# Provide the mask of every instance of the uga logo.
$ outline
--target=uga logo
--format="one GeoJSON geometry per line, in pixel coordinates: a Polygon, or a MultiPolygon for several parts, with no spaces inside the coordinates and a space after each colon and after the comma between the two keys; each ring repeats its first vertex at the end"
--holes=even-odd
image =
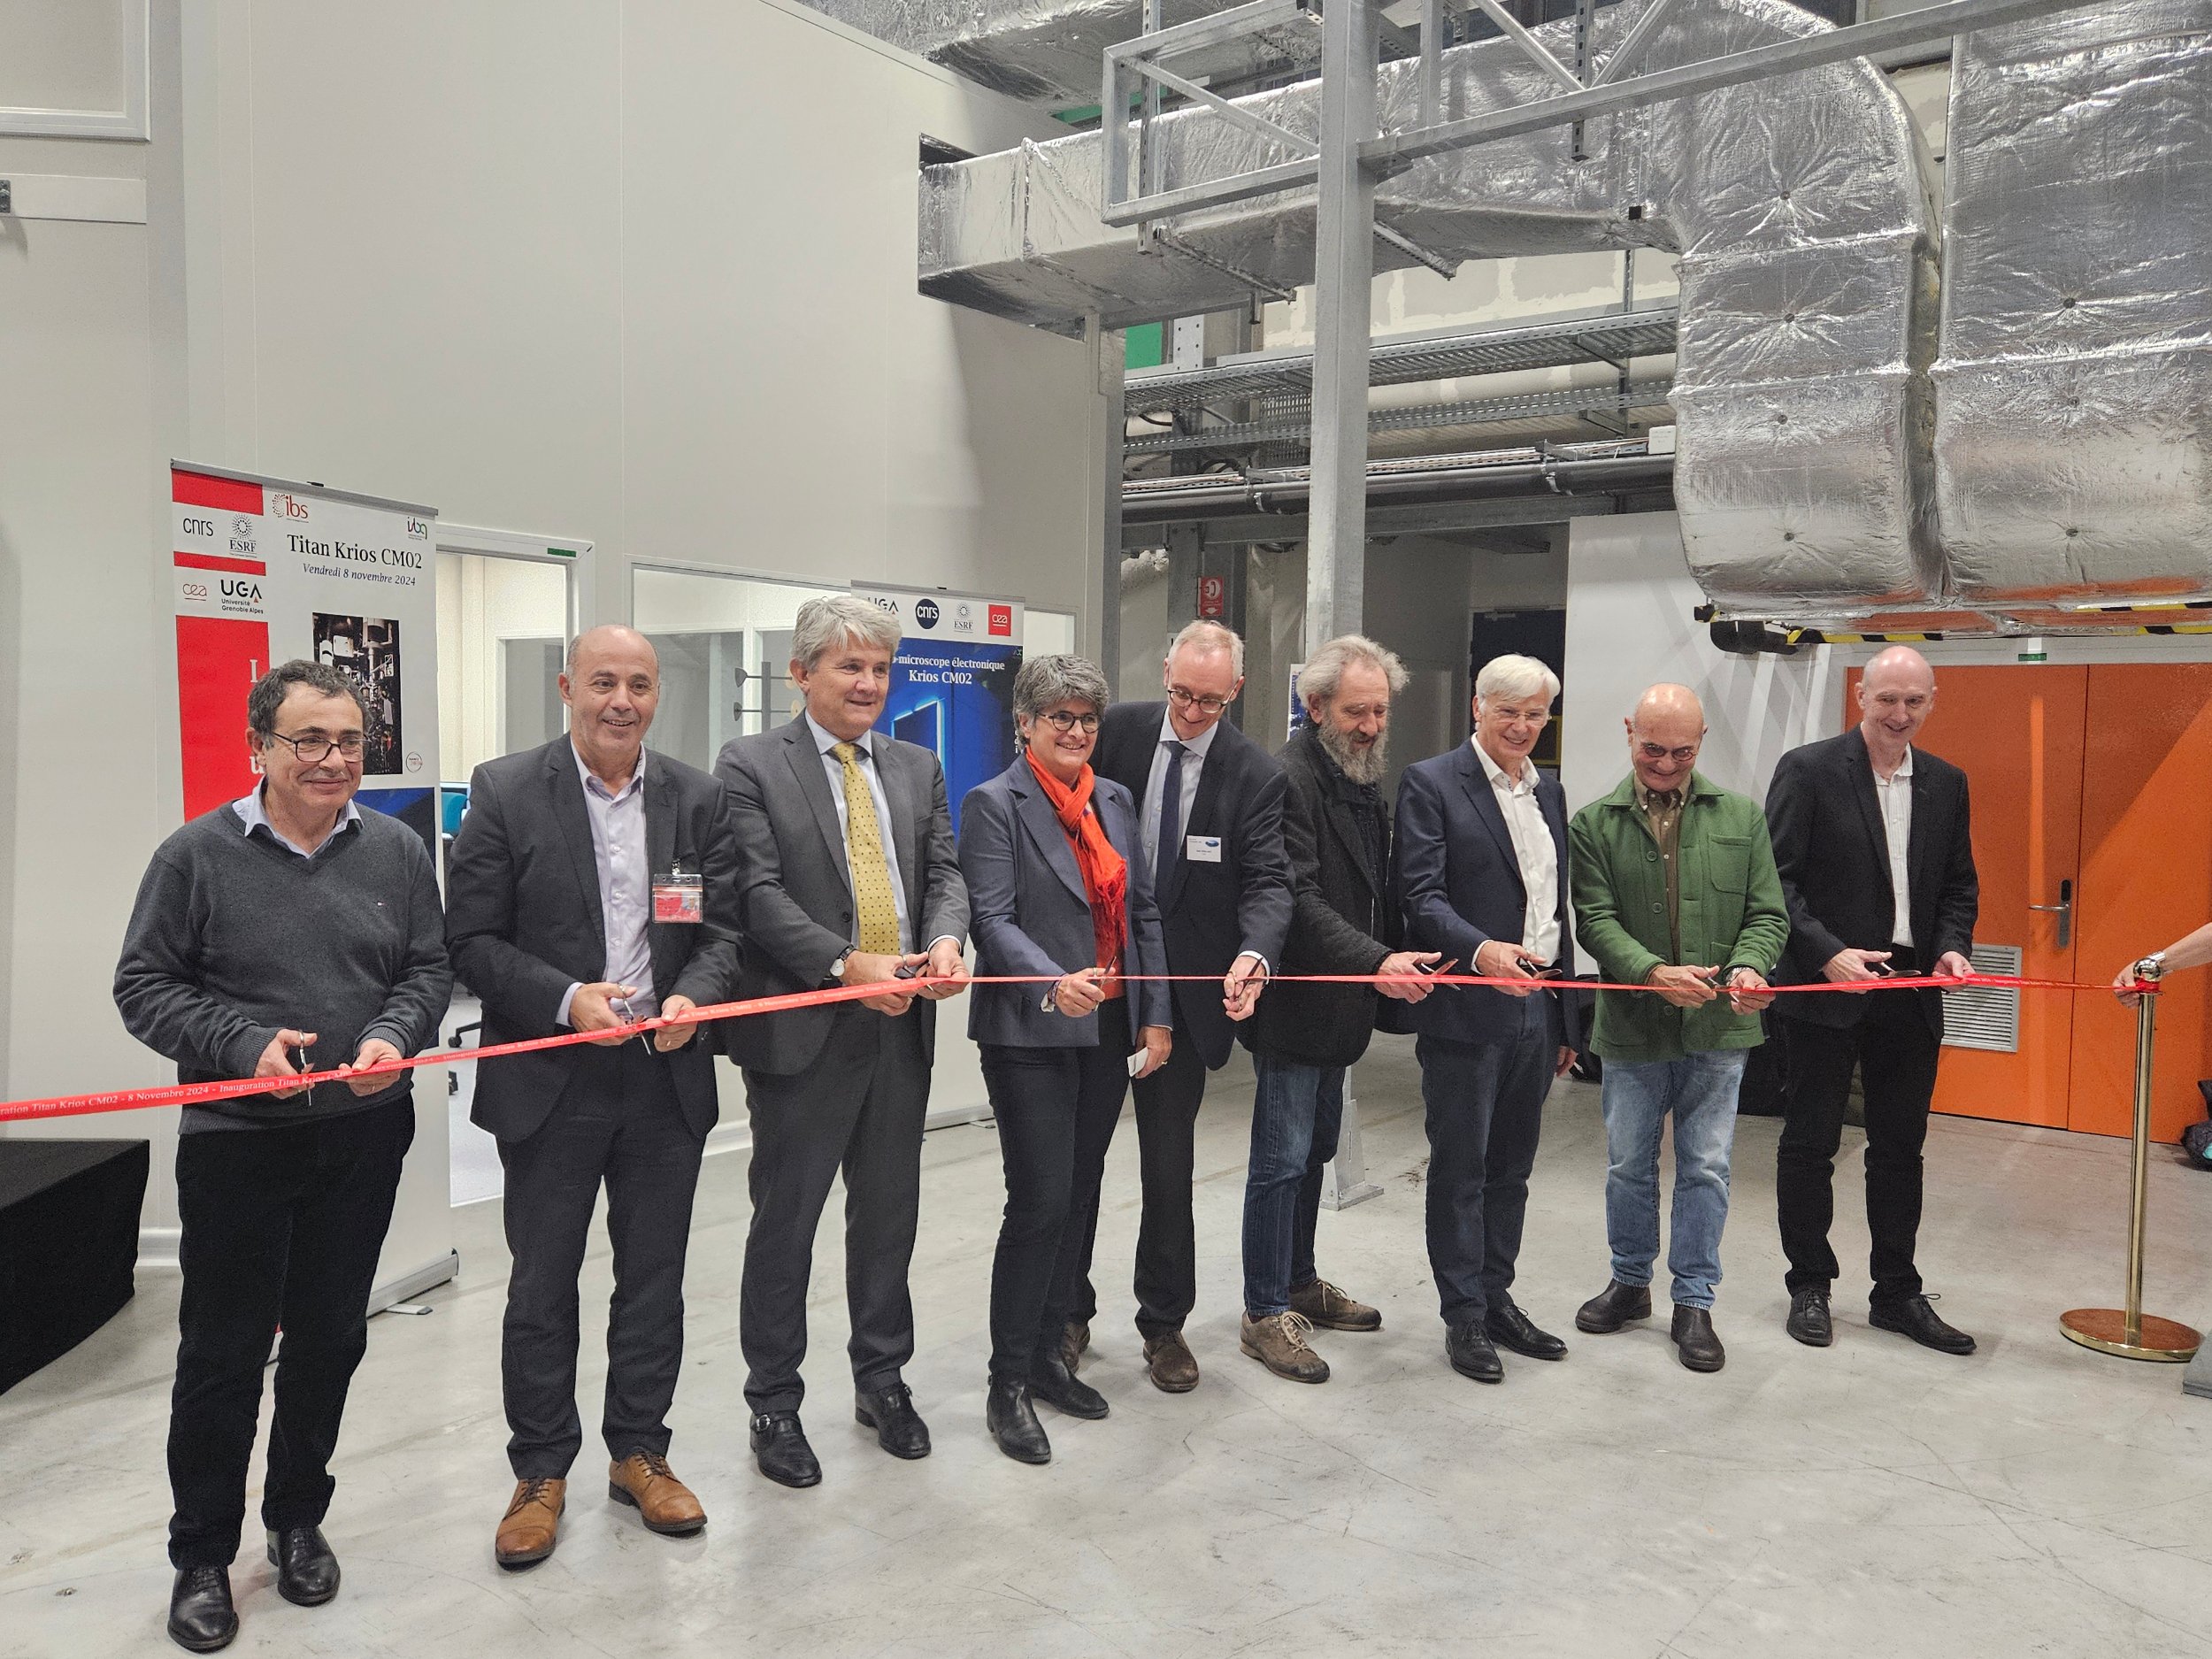
{"type": "Polygon", "coordinates": [[[224,578],[219,585],[222,596],[227,599],[234,599],[258,605],[262,597],[257,583],[253,580],[235,578],[224,578]]]}

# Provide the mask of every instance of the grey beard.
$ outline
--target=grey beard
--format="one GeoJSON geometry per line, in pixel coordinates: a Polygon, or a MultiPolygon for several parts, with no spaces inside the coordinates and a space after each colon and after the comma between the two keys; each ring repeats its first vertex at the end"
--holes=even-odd
{"type": "Polygon", "coordinates": [[[1323,748],[1351,782],[1360,785],[1378,784],[1386,770],[1386,731],[1363,749],[1356,749],[1333,725],[1325,720],[1316,725],[1317,736],[1323,748]]]}

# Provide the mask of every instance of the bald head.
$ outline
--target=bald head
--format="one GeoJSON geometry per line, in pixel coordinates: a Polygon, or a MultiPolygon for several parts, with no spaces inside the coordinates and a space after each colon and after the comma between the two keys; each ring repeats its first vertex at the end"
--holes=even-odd
{"type": "Polygon", "coordinates": [[[1908,646],[1893,646],[1883,650],[1863,669],[1857,694],[1862,717],[1861,730],[1873,763],[1885,777],[1895,769],[1932,710],[1936,694],[1933,669],[1922,654],[1908,646]]]}
{"type": "Polygon", "coordinates": [[[1648,789],[1661,794],[1684,787],[1693,772],[1706,728],[1701,703],[1694,691],[1678,684],[1663,683],[1647,688],[1625,722],[1632,765],[1639,780],[1648,789]]]}
{"type": "Polygon", "coordinates": [[[558,687],[570,712],[570,733],[575,750],[593,773],[612,787],[627,780],[634,771],[646,733],[657,710],[659,689],[657,652],[649,641],[635,629],[616,624],[588,629],[572,642],[558,687]]]}

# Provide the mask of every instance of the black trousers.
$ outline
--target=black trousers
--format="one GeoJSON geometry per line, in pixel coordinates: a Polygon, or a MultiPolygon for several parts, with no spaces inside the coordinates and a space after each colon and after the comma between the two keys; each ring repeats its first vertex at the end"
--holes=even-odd
{"type": "MultiPolygon", "coordinates": [[[[1104,1159],[1117,1125],[1128,1082],[1126,1042],[1116,1037],[1086,1048],[1056,1048],[980,1044],[981,1065],[998,1128],[1008,1194],[992,1274],[990,1375],[994,1380],[1025,1380],[1037,1359],[1056,1352],[1072,1302],[1079,1263],[1089,1246],[1104,1159]]],[[[1100,1022],[1118,1026],[1121,1010],[1109,1002],[1100,1022]]]]}
{"type": "Polygon", "coordinates": [[[839,1009],[823,1050],[810,1068],[788,1077],[745,1072],[754,1142],[749,1179],[753,1209],[741,1279],[740,1335],[749,1370],[745,1395],[755,1412],[798,1410],[804,1393],[800,1370],[807,1348],[806,1309],[815,1238],[832,1184],[841,1171],[845,1185],[846,1288],[850,1332],[848,1351],[856,1387],[874,1391],[895,1386],[915,1348],[908,1274],[916,1233],[919,1192],[919,1163],[930,1079],[916,1012],[895,1018],[849,1002],[839,1009]]]}
{"type": "Polygon", "coordinates": [[[335,1486],[328,1473],[351,1377],[366,1349],[366,1308],[415,1121],[411,1093],[364,1111],[281,1127],[192,1133],[179,1139],[176,1171],[181,1222],[180,1340],[166,1453],[174,1504],[168,1549],[173,1567],[227,1566],[238,1552],[265,1363],[281,1327],[262,1509],[264,1526],[276,1530],[321,1524],[335,1486]]]}
{"type": "Polygon", "coordinates": [[[665,1058],[633,1039],[616,1048],[581,1046],[580,1072],[543,1125],[527,1139],[499,1144],[505,1180],[503,1215],[512,1262],[503,1333],[503,1393],[511,1430],[509,1456],[516,1478],[565,1478],[583,1442],[575,1394],[580,1340],[579,1282],[598,1191],[605,1185],[615,1284],[610,1309],[602,1433],[611,1456],[618,1461],[639,1449],[665,1455],[670,1438],[666,1422],[683,1352],[683,1268],[703,1141],[683,1116],[665,1058]]]}
{"type": "Polygon", "coordinates": [[[1520,1002],[1521,1028],[1510,1040],[1469,1045],[1422,1035],[1417,1041],[1431,1158],[1425,1189],[1425,1240],[1443,1320],[1448,1326],[1477,1325],[1510,1302],[1542,1117],[1562,1039],[1556,1005],[1550,995],[1538,992],[1520,1002]]]}
{"type": "Polygon", "coordinates": [[[1800,1019],[1789,1021],[1785,1122],[1778,1149],[1776,1197],[1789,1288],[1827,1287],[1839,1269],[1828,1239],[1833,1213],[1832,1176],[1854,1065],[1862,1071],[1865,1105],[1865,1181],[1873,1303],[1893,1303],[1918,1295],[1924,1287],[1914,1261],[1923,1202],[1923,1150],[1940,1048],[1913,991],[1866,993],[1866,1011],[1856,1025],[1838,1029],[1800,1019]]]}
{"type": "MultiPolygon", "coordinates": [[[[1196,1273],[1193,1191],[1195,1125],[1209,1074],[1195,1044],[1179,1029],[1167,1063],[1150,1077],[1132,1083],[1140,1151],[1141,1210],[1133,1276],[1137,1328],[1147,1338],[1179,1332],[1196,1303],[1196,1273]]],[[[1087,1323],[1096,1316],[1097,1300],[1091,1272],[1097,1212],[1095,1202],[1084,1219],[1084,1244],[1069,1318],[1087,1323]]]]}

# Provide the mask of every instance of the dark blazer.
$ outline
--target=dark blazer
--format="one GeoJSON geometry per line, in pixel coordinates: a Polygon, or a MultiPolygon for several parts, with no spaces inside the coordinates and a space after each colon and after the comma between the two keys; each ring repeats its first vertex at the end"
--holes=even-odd
{"type": "MultiPolygon", "coordinates": [[[[1279,755],[1286,786],[1283,833],[1293,879],[1294,916],[1278,972],[1286,974],[1371,974],[1395,948],[1401,918],[1388,884],[1390,819],[1387,803],[1383,803],[1384,856],[1381,869],[1368,868],[1360,832],[1338,773],[1310,726],[1295,730],[1279,755]],[[1372,914],[1383,936],[1371,936],[1363,925],[1372,914]]],[[[1238,1033],[1250,1050],[1294,1063],[1331,1067],[1355,1064],[1370,1043],[1382,997],[1364,986],[1276,984],[1262,994],[1257,1010],[1238,1033]]]]}
{"type": "MultiPolygon", "coordinates": [[[[845,836],[814,735],[803,716],[773,731],[726,742],[714,770],[727,788],[738,860],[744,945],[737,995],[744,999],[806,991],[831,982],[830,967],[857,939],[845,836]]],[[[895,852],[918,951],[945,935],[965,942],[969,906],[953,836],[941,766],[931,751],[874,733],[869,740],[888,803],[895,852]]],[[[838,1009],[824,1007],[725,1020],[717,1028],[719,1048],[743,1067],[781,1077],[797,1072],[814,1063],[829,1034],[838,1009]]],[[[925,1055],[933,1057],[936,1003],[918,997],[904,1017],[919,1022],[925,1055]]]]}
{"type": "MultiPolygon", "coordinates": [[[[592,833],[575,753],[565,733],[549,743],[480,765],[472,778],[469,810],[449,850],[446,937],[457,977],[483,1003],[482,1045],[557,1034],[560,1004],[571,984],[598,982],[605,971],[606,949],[592,833]]],[[[661,1000],[680,994],[704,1006],[729,1000],[736,985],[739,921],[735,853],[723,787],[708,774],[658,754],[647,755],[644,791],[650,872],[665,872],[677,856],[703,873],[705,920],[695,924],[648,924],[655,991],[661,1000]]],[[[503,1141],[525,1140],[541,1126],[577,1073],[583,1049],[574,1046],[497,1059],[480,1066],[472,1120],[503,1141]]],[[[666,1058],[687,1121],[703,1137],[718,1116],[710,1046],[702,1032],[666,1058]]]]}
{"type": "MultiPolygon", "coordinates": [[[[1074,852],[1025,754],[1004,772],[971,790],[964,798],[958,853],[972,906],[977,975],[1061,975],[1095,964],[1097,953],[1090,908],[1074,852]]],[[[1049,985],[978,986],[971,991],[970,1034],[979,1042],[1029,1047],[1088,1047],[1107,1040],[1098,1027],[1102,1011],[1073,1018],[1040,1006],[1049,985]]],[[[1167,972],[1158,914],[1143,861],[1134,804],[1123,786],[1101,777],[1094,781],[1092,805],[1129,868],[1125,972],[1156,976],[1167,972]]],[[[1142,1026],[1171,1026],[1169,987],[1156,979],[1129,984],[1125,996],[1132,1048],[1142,1026]]]]}
{"type": "MultiPolygon", "coordinates": [[[[1777,983],[1823,983],[1822,967],[1842,949],[1887,949],[1893,941],[1895,906],[1886,836],[1864,735],[1855,727],[1840,736],[1801,747],[1781,757],[1764,804],[1791,926],[1790,939],[1775,979],[1777,983]]],[[[1907,856],[1910,917],[1916,954],[1924,969],[1947,952],[1970,953],[1978,906],[1978,887],[1970,840],[1968,781],[1963,771],[1916,746],[1912,754],[1911,824],[1907,856]]],[[[1863,997],[1844,994],[1778,997],[1774,1009],[1786,1017],[1840,1028],[1857,1024],[1868,1007],[1863,997]]],[[[1924,1016],[1939,1040],[1943,1033],[1942,993],[1931,989],[1916,994],[1924,1016]]]]}
{"type": "MultiPolygon", "coordinates": [[[[1218,839],[1219,862],[1179,858],[1168,890],[1156,893],[1170,973],[1224,976],[1240,954],[1254,952],[1273,970],[1279,966],[1293,910],[1290,871],[1280,830],[1285,783],[1279,763],[1224,718],[1217,725],[1197,776],[1185,834],[1218,839]]],[[[1162,701],[1116,704],[1105,712],[1093,763],[1095,772],[1126,788],[1142,814],[1152,810],[1145,793],[1167,707],[1162,701]]],[[[1178,1039],[1193,1042],[1210,1070],[1224,1065],[1233,1048],[1234,1025],[1224,1010],[1218,985],[1178,982],[1172,986],[1178,1039]]]]}
{"type": "MultiPolygon", "coordinates": [[[[1409,767],[1402,778],[1396,804],[1394,866],[1409,949],[1438,951],[1461,972],[1473,972],[1477,949],[1494,939],[1521,943],[1528,899],[1511,836],[1495,792],[1471,742],[1462,742],[1454,750],[1409,767]]],[[[1423,1034],[1471,1045],[1502,1041],[1520,1031],[1519,1002],[1501,990],[1445,986],[1412,1008],[1413,1025],[1423,1034]]],[[[1535,795],[1557,855],[1556,891],[1550,897],[1562,930],[1556,965],[1571,979],[1575,971],[1568,898],[1568,859],[1563,790],[1552,773],[1540,772],[1535,795]]],[[[1570,1045],[1580,1048],[1578,1013],[1571,995],[1558,999],[1570,1045]]]]}

